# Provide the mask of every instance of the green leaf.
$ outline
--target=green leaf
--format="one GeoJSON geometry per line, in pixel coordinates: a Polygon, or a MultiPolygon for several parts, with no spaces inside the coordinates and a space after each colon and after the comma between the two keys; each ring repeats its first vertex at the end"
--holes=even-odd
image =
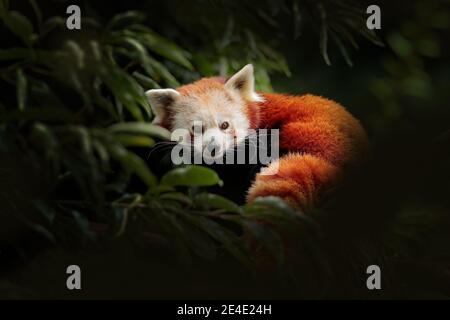
{"type": "Polygon", "coordinates": [[[23,42],[30,46],[33,40],[32,34],[33,36],[33,26],[29,20],[25,16],[20,13],[16,11],[9,11],[1,17],[4,23],[9,30],[16,35],[21,38],[23,42]]]}
{"type": "Polygon", "coordinates": [[[141,202],[142,198],[141,194],[126,194],[112,203],[113,207],[115,211],[119,216],[120,221],[118,229],[115,235],[117,237],[121,235],[125,232],[125,229],[129,219],[129,212],[137,205],[141,202]]]}
{"type": "Polygon", "coordinates": [[[81,69],[84,68],[85,64],[85,53],[78,43],[72,40],[68,40],[65,45],[66,45],[66,47],[74,58],[75,58],[76,66],[77,67],[81,69]]]}
{"type": "Polygon", "coordinates": [[[233,202],[226,198],[219,195],[207,193],[202,193],[197,195],[195,199],[196,203],[201,206],[214,209],[222,209],[228,212],[233,213],[241,213],[241,208],[233,202]]]}
{"type": "Polygon", "coordinates": [[[117,99],[124,105],[136,120],[143,121],[144,119],[139,105],[143,107],[147,114],[151,114],[149,103],[142,88],[133,77],[115,66],[111,65],[112,66],[105,66],[100,69],[100,74],[103,80],[117,99]]]}
{"type": "Polygon", "coordinates": [[[43,226],[39,224],[30,224],[30,226],[34,231],[48,239],[50,242],[55,243],[56,243],[56,240],[54,236],[48,229],[43,226]]]}
{"type": "Polygon", "coordinates": [[[18,68],[20,69],[17,69],[17,93],[18,109],[22,111],[23,109],[24,111],[26,103],[27,97],[27,80],[24,73],[22,69],[18,68]]]}
{"type": "Polygon", "coordinates": [[[60,108],[28,108],[22,111],[20,110],[16,110],[2,114],[0,118],[0,122],[5,122],[23,120],[29,120],[52,121],[66,121],[68,122],[73,121],[77,118],[67,110],[64,110],[60,108]]]}
{"type": "MultiPolygon", "coordinates": [[[[149,61],[150,58],[146,49],[140,42],[133,38],[129,36],[122,36],[120,33],[116,40],[121,44],[124,43],[131,47],[135,51],[135,55],[130,51],[127,52],[121,51],[121,53],[128,56],[132,58],[137,58],[142,65],[146,72],[151,75],[154,74],[154,69],[152,65],[151,61],[149,61]]],[[[129,50],[128,48],[125,50],[129,50]]]]}
{"type": "Polygon", "coordinates": [[[180,221],[175,214],[181,214],[181,212],[167,212],[165,208],[159,204],[155,203],[155,211],[153,217],[156,221],[150,219],[144,212],[141,216],[153,225],[157,222],[161,227],[165,233],[167,237],[174,245],[177,252],[178,257],[182,263],[187,264],[191,264],[192,262],[191,254],[188,247],[190,240],[187,235],[186,232],[185,224],[180,221]]]}
{"type": "Polygon", "coordinates": [[[2,17],[2,19],[5,14],[6,14],[9,9],[9,0],[0,0],[0,17],[2,17]]]}
{"type": "Polygon", "coordinates": [[[194,253],[200,257],[205,259],[211,261],[215,259],[217,255],[217,246],[215,242],[207,233],[195,226],[188,224],[184,224],[183,228],[187,238],[189,246],[194,253]]]}
{"type": "Polygon", "coordinates": [[[277,262],[279,267],[283,267],[285,258],[284,255],[284,245],[280,236],[269,228],[258,222],[245,219],[239,219],[234,219],[234,221],[238,222],[252,235],[255,240],[267,249],[269,253],[275,258],[277,262]]]}
{"type": "Polygon", "coordinates": [[[29,0],[30,4],[32,7],[36,17],[39,26],[42,22],[42,13],[40,9],[38,4],[37,4],[36,0],[29,0]]]}
{"type": "Polygon", "coordinates": [[[41,199],[36,199],[32,201],[34,205],[37,209],[40,212],[47,222],[51,224],[53,222],[56,215],[55,211],[44,201],[41,199]]]}
{"type": "Polygon", "coordinates": [[[71,216],[74,226],[78,229],[77,231],[82,235],[88,239],[91,240],[95,237],[95,233],[90,229],[90,225],[89,221],[86,216],[77,211],[71,211],[71,216]]]}
{"type": "Polygon", "coordinates": [[[94,137],[92,144],[92,145],[94,152],[95,156],[96,155],[100,162],[100,167],[101,167],[103,171],[109,171],[110,165],[109,167],[109,162],[110,158],[107,149],[104,145],[100,140],[101,139],[95,139],[94,137]]]}
{"type": "Polygon", "coordinates": [[[187,206],[192,206],[193,204],[192,200],[189,197],[182,193],[178,192],[169,192],[161,195],[160,198],[163,200],[169,200],[179,202],[187,206]]]}
{"type": "Polygon", "coordinates": [[[155,59],[149,56],[148,60],[151,66],[166,82],[169,87],[177,87],[181,84],[178,81],[169,71],[164,65],[155,59]]]}
{"type": "Polygon", "coordinates": [[[190,215],[183,215],[183,216],[204,231],[211,237],[223,245],[225,249],[244,265],[244,266],[251,269],[251,262],[246,251],[239,245],[243,243],[237,236],[227,229],[219,224],[207,218],[198,216],[190,215]]]}
{"type": "Polygon", "coordinates": [[[54,88],[51,88],[46,82],[36,79],[29,75],[28,76],[28,84],[29,82],[30,95],[32,95],[38,104],[36,107],[42,107],[46,109],[54,109],[58,110],[65,111],[65,106],[63,103],[54,91],[53,92],[54,88]],[[53,106],[50,108],[47,106],[53,106]]]}
{"type": "Polygon", "coordinates": [[[123,147],[117,144],[109,144],[107,147],[113,157],[127,170],[134,173],[150,188],[156,187],[157,183],[157,179],[149,169],[144,161],[139,157],[135,154],[129,151],[123,147]]]}
{"type": "Polygon", "coordinates": [[[17,60],[26,59],[32,57],[33,51],[29,49],[25,48],[11,48],[9,49],[0,49],[0,60],[17,60]]]}
{"type": "Polygon", "coordinates": [[[321,20],[320,33],[320,49],[323,57],[327,65],[331,65],[331,63],[328,54],[328,32],[327,17],[326,12],[324,8],[322,3],[318,3],[317,6],[320,16],[321,20]]]}
{"type": "Polygon", "coordinates": [[[166,81],[168,86],[173,87],[179,86],[179,82],[177,80],[162,63],[158,61],[148,54],[147,50],[141,43],[141,41],[139,41],[134,38],[135,34],[125,31],[116,34],[111,40],[113,43],[124,44],[131,47],[135,50],[130,50],[127,48],[119,48],[115,49],[115,51],[134,60],[138,60],[142,65],[145,71],[157,81],[160,81],[160,78],[166,81]]]}
{"type": "Polygon", "coordinates": [[[162,127],[154,125],[149,123],[135,122],[124,122],[122,123],[118,123],[113,125],[108,128],[111,132],[116,133],[120,133],[124,132],[142,135],[148,135],[154,137],[160,138],[166,140],[170,140],[170,131],[162,127]]]}
{"type": "Polygon", "coordinates": [[[155,81],[151,78],[144,75],[136,71],[131,74],[147,89],[158,89],[162,87],[155,81]]]}
{"type": "Polygon", "coordinates": [[[36,122],[31,129],[30,136],[31,140],[35,146],[41,147],[42,151],[44,151],[48,157],[56,153],[57,146],[57,142],[53,133],[49,128],[49,127],[42,123],[36,122]]]}
{"type": "Polygon", "coordinates": [[[251,217],[259,218],[263,219],[266,218],[277,220],[281,220],[295,222],[299,222],[306,223],[318,229],[318,227],[315,221],[304,214],[300,210],[295,210],[286,203],[281,198],[272,196],[266,197],[260,197],[255,199],[252,203],[248,204],[244,207],[244,215],[251,217]]]}
{"type": "Polygon", "coordinates": [[[294,20],[294,39],[297,39],[301,34],[302,30],[302,24],[303,20],[298,3],[299,2],[293,1],[292,8],[294,20]]]}
{"type": "Polygon", "coordinates": [[[139,29],[143,31],[138,33],[137,32],[137,36],[142,43],[151,50],[165,58],[181,65],[185,67],[190,70],[193,70],[193,67],[189,60],[189,54],[174,43],[157,34],[157,33],[152,30],[145,27],[140,26],[134,29],[139,29]]]}
{"type": "Polygon", "coordinates": [[[52,17],[45,21],[42,26],[40,32],[40,36],[43,37],[53,30],[53,29],[65,26],[65,19],[59,16],[54,16],[56,17],[52,17]]]}
{"type": "Polygon", "coordinates": [[[107,99],[102,93],[102,81],[98,78],[94,81],[93,86],[94,90],[92,92],[92,97],[95,103],[100,107],[104,109],[111,115],[114,120],[118,121],[119,117],[118,113],[110,99],[107,99]]]}
{"type": "Polygon", "coordinates": [[[342,55],[344,58],[347,64],[351,67],[353,66],[353,63],[351,59],[347,49],[337,33],[332,32],[332,38],[340,50],[342,55]]]}
{"type": "Polygon", "coordinates": [[[174,192],[177,190],[173,187],[172,187],[164,185],[159,184],[155,189],[151,190],[148,194],[160,194],[168,192],[174,192]]]}
{"type": "Polygon", "coordinates": [[[39,153],[43,155],[49,166],[55,175],[58,175],[60,172],[60,160],[58,152],[58,143],[55,136],[48,126],[42,123],[38,122],[31,127],[29,140],[35,148],[36,147],[39,151],[39,153]]]}
{"type": "Polygon", "coordinates": [[[115,140],[125,146],[130,147],[128,146],[135,147],[150,147],[154,145],[155,141],[150,137],[142,135],[124,134],[116,134],[114,137],[115,140]]]}
{"type": "Polygon", "coordinates": [[[218,184],[222,186],[222,182],[216,172],[211,169],[199,166],[193,165],[183,167],[175,168],[164,175],[161,180],[161,185],[174,186],[209,186],[218,184]]]}
{"type": "Polygon", "coordinates": [[[116,15],[110,20],[106,26],[106,29],[118,29],[128,25],[132,23],[137,23],[142,22],[145,20],[145,16],[142,12],[138,11],[127,11],[116,15]]]}

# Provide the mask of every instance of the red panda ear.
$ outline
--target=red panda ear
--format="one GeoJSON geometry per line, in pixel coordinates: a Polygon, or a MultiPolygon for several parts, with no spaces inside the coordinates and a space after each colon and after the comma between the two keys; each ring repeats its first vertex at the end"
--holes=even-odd
{"type": "Polygon", "coordinates": [[[146,91],[146,95],[150,103],[153,112],[155,116],[152,123],[161,124],[167,112],[166,110],[172,105],[174,104],[180,95],[180,93],[173,89],[154,89],[146,91]]]}
{"type": "Polygon", "coordinates": [[[254,70],[252,64],[248,64],[226,81],[225,88],[232,90],[238,91],[243,98],[250,101],[261,101],[262,99],[254,90],[254,70]]]}

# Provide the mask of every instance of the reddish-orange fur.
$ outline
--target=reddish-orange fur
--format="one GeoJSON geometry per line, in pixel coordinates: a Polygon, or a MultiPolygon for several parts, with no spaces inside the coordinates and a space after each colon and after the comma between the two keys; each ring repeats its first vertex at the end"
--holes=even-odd
{"type": "MultiPolygon", "coordinates": [[[[338,103],[321,97],[312,95],[292,96],[281,94],[262,94],[266,101],[256,104],[261,119],[257,127],[262,128],[280,128],[280,147],[291,152],[280,159],[278,172],[274,175],[258,175],[248,194],[248,200],[252,201],[257,197],[270,195],[279,196],[295,207],[308,208],[315,206],[322,192],[336,182],[344,169],[357,163],[359,159],[364,152],[367,144],[366,135],[359,122],[338,103]]],[[[255,105],[249,105],[250,108],[255,109],[255,105]]]]}

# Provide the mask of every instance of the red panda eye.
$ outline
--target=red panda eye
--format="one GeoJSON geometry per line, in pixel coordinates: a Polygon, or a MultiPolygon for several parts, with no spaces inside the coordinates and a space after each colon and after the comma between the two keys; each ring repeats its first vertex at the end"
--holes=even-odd
{"type": "Polygon", "coordinates": [[[220,129],[225,130],[229,127],[229,123],[227,122],[223,122],[222,124],[221,122],[220,129]]]}

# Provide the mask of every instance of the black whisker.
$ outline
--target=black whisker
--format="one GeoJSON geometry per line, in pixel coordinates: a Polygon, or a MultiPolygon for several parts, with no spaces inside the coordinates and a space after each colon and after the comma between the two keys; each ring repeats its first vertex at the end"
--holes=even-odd
{"type": "Polygon", "coordinates": [[[155,144],[155,145],[149,152],[148,157],[147,155],[147,160],[149,159],[152,153],[158,150],[159,151],[173,147],[177,143],[173,144],[169,143],[170,144],[155,144]]]}

